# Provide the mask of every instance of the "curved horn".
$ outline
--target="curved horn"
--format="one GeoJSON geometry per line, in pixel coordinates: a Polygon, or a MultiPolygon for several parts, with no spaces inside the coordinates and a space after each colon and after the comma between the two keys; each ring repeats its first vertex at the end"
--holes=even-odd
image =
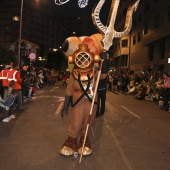
{"type": "Polygon", "coordinates": [[[98,30],[101,34],[105,34],[106,30],[106,27],[101,23],[99,15],[102,7],[105,2],[105,0],[100,0],[98,4],[93,8],[92,15],[92,20],[94,25],[98,30]]]}
{"type": "Polygon", "coordinates": [[[116,32],[115,30],[115,37],[118,38],[122,37],[126,35],[130,32],[132,25],[132,18],[133,12],[135,12],[139,4],[140,0],[138,0],[130,6],[127,11],[126,17],[125,24],[124,28],[122,32],[116,32]]]}

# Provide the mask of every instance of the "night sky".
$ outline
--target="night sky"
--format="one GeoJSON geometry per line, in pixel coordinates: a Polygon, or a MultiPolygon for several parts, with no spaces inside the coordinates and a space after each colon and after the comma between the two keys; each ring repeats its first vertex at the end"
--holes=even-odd
{"type": "MultiPolygon", "coordinates": [[[[55,4],[55,0],[39,0],[39,2],[41,2],[45,5],[50,5],[48,6],[52,9],[56,16],[66,16],[85,15],[89,17],[91,19],[92,10],[94,7],[98,2],[98,0],[90,0],[88,1],[88,5],[84,8],[79,8],[78,4],[78,0],[71,0],[65,4],[63,5],[57,5],[55,4]]],[[[111,1],[113,0],[107,0],[104,4],[101,10],[101,14],[100,16],[101,20],[103,23],[104,25],[107,21],[107,20],[110,9],[111,1]]]]}

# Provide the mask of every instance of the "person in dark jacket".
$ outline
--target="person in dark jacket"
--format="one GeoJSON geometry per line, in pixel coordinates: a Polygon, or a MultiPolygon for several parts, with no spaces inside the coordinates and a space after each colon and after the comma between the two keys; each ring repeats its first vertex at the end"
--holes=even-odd
{"type": "MultiPolygon", "coordinates": [[[[99,116],[104,114],[105,110],[106,95],[107,89],[107,73],[110,65],[109,62],[109,56],[106,52],[107,57],[106,59],[107,63],[107,65],[106,63],[108,69],[107,70],[105,73],[106,74],[101,74],[101,78],[100,78],[97,91],[98,101],[97,109],[96,113],[96,117],[100,117],[99,116]]],[[[101,56],[103,54],[102,52],[101,56]]]]}

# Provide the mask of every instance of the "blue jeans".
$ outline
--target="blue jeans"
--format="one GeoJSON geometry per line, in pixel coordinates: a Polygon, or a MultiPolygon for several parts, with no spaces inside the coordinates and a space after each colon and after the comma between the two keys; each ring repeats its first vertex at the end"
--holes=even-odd
{"type": "Polygon", "coordinates": [[[12,94],[8,94],[5,100],[4,105],[9,107],[14,103],[15,99],[15,98],[12,94]]]}
{"type": "Polygon", "coordinates": [[[11,109],[12,105],[13,105],[15,100],[15,96],[11,95],[13,94],[8,94],[4,102],[0,103],[0,105],[2,108],[3,119],[9,117],[11,115],[10,110],[6,110],[6,106],[11,109]]]}

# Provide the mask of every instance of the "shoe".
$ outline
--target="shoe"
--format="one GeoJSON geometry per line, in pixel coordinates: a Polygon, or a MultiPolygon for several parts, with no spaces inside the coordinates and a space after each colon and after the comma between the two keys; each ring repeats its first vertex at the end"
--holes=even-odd
{"type": "Polygon", "coordinates": [[[12,119],[13,119],[17,117],[13,114],[9,117],[12,119]]]}
{"type": "Polygon", "coordinates": [[[19,110],[16,112],[20,113],[24,112],[23,108],[22,110],[19,110]]]}
{"type": "Polygon", "coordinates": [[[2,122],[9,122],[10,120],[9,116],[8,118],[3,119],[2,122]]]}
{"type": "Polygon", "coordinates": [[[5,108],[8,112],[10,108],[11,107],[6,106],[5,105],[5,108]]]}

